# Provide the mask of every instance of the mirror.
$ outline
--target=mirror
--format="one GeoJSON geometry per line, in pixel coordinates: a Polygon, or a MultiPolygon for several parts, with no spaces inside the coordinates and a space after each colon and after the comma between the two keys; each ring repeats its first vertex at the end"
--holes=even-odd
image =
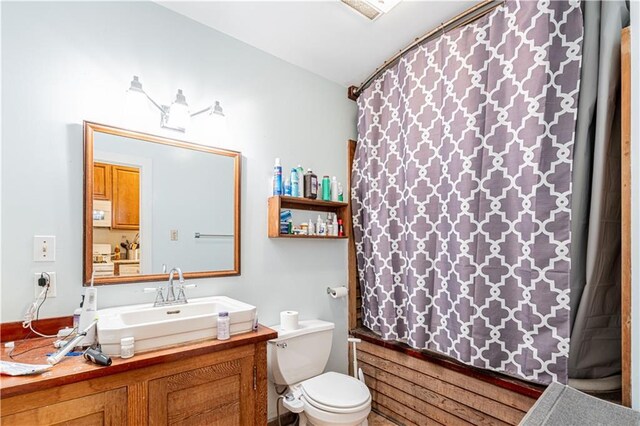
{"type": "Polygon", "coordinates": [[[94,284],[111,284],[147,281],[168,280],[167,271],[174,267],[182,268],[185,278],[197,278],[240,275],[240,179],[241,153],[127,130],[85,121],[84,128],[84,284],[88,286],[94,274],[94,284]]]}

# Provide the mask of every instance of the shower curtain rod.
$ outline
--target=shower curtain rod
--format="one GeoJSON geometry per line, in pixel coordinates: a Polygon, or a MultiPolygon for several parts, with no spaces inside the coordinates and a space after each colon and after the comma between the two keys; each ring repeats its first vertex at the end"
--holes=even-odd
{"type": "Polygon", "coordinates": [[[353,86],[349,87],[348,92],[348,97],[355,101],[366,87],[381,74],[398,61],[407,52],[441,32],[444,33],[468,24],[480,18],[504,3],[505,0],[485,0],[457,15],[422,36],[417,38],[409,45],[402,49],[390,58],[383,62],[382,66],[378,67],[359,87],[353,86]]]}

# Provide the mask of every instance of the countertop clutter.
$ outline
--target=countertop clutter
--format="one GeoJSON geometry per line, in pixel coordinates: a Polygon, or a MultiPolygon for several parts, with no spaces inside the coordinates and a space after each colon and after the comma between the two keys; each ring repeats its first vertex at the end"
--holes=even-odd
{"type": "MultiPolygon", "coordinates": [[[[5,403],[4,399],[10,397],[36,391],[130,371],[135,369],[157,365],[222,351],[245,345],[263,342],[278,336],[276,332],[264,326],[259,326],[258,331],[245,333],[233,336],[228,340],[210,340],[137,354],[133,357],[128,359],[114,358],[111,366],[107,367],[98,366],[85,360],[82,356],[68,356],[49,371],[36,375],[11,377],[3,375],[0,384],[0,395],[5,403]]],[[[0,353],[0,359],[24,363],[46,364],[46,355],[55,351],[52,344],[55,338],[35,338],[16,342],[12,360],[9,356],[10,348],[3,347],[0,353]]]]}
{"type": "MultiPolygon", "coordinates": [[[[209,340],[138,354],[129,359],[114,358],[111,366],[103,367],[92,364],[80,357],[67,357],[49,371],[35,376],[3,377],[0,386],[2,405],[0,422],[3,426],[73,424],[147,425],[166,424],[222,424],[263,425],[267,423],[267,340],[277,337],[277,332],[259,325],[259,330],[236,335],[228,340],[209,340]]],[[[47,353],[52,352],[51,339],[32,339],[18,343],[14,354],[15,361],[41,363],[47,353]]],[[[1,359],[8,359],[8,348],[2,350],[1,359]]]]}

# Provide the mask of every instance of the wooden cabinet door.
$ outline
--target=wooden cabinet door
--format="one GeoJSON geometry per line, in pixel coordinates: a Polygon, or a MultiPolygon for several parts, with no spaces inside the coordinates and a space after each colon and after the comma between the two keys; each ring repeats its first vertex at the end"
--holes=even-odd
{"type": "Polygon", "coordinates": [[[254,424],[255,406],[254,355],[191,370],[150,381],[148,389],[149,413],[149,425],[186,425],[229,426],[254,424]]]}
{"type": "Polygon", "coordinates": [[[111,188],[112,181],[111,178],[111,165],[102,163],[94,163],[93,174],[93,198],[101,200],[110,200],[112,195],[111,188]]]}
{"type": "Polygon", "coordinates": [[[140,225],[139,219],[140,203],[140,174],[138,168],[134,168],[114,165],[111,170],[112,176],[112,190],[113,194],[112,207],[112,229],[119,229],[138,230],[140,225]]]}
{"type": "Polygon", "coordinates": [[[119,426],[127,423],[127,388],[118,388],[110,391],[99,393],[27,410],[14,414],[2,417],[1,422],[3,426],[18,425],[66,425],[81,426],[108,425],[119,426]]]}

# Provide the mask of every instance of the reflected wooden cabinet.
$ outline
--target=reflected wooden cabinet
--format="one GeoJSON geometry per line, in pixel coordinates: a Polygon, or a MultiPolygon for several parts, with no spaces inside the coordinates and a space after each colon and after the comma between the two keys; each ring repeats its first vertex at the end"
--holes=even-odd
{"type": "Polygon", "coordinates": [[[93,198],[97,200],[108,200],[112,202],[112,210],[111,229],[139,230],[140,224],[140,174],[139,169],[130,167],[95,162],[93,172],[93,198]]]}
{"type": "Polygon", "coordinates": [[[94,163],[93,174],[93,198],[100,200],[110,200],[112,195],[111,190],[111,186],[112,182],[111,177],[111,165],[102,163],[94,163]]]}
{"type": "Polygon", "coordinates": [[[127,389],[123,387],[117,389],[50,404],[2,417],[2,424],[7,426],[14,425],[26,425],[57,424],[85,426],[90,425],[121,425],[127,423],[127,389]]]}
{"type": "Polygon", "coordinates": [[[140,226],[139,216],[140,206],[140,176],[139,169],[123,166],[111,165],[112,183],[112,229],[138,230],[140,226]]]}
{"type": "Polygon", "coordinates": [[[149,422],[153,425],[198,424],[205,425],[245,425],[253,422],[255,405],[254,378],[254,357],[250,356],[200,368],[150,381],[148,390],[149,394],[149,422]]]}

